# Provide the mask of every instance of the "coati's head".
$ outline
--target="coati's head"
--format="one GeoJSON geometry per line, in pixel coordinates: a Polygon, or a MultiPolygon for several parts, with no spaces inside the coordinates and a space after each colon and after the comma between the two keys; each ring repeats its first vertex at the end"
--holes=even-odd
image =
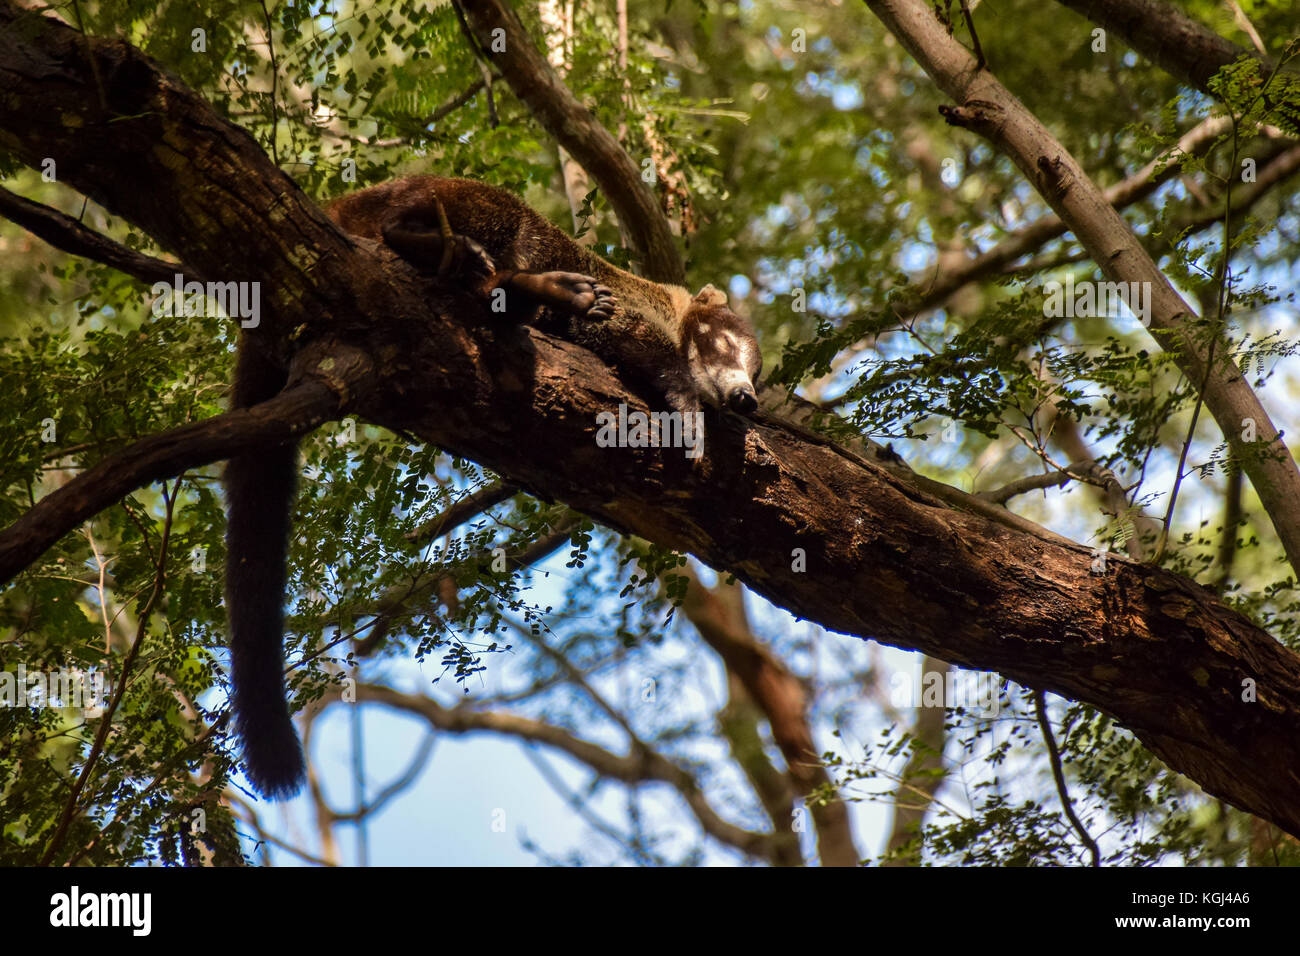
{"type": "Polygon", "coordinates": [[[728,308],[725,293],[707,284],[689,303],[681,319],[680,346],[688,362],[697,392],[702,399],[718,407],[727,407],[739,413],[748,414],[757,408],[755,381],[761,369],[762,359],[753,328],[748,321],[728,308]]]}

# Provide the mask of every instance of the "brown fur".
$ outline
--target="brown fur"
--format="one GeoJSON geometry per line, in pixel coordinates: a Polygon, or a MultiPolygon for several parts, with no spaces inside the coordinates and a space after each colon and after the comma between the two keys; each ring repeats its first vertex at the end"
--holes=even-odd
{"type": "Polygon", "coordinates": [[[452,262],[459,271],[478,278],[478,290],[490,303],[504,301],[509,319],[533,323],[585,347],[662,394],[676,412],[698,412],[701,398],[716,405],[728,399],[707,386],[707,371],[692,367],[692,353],[704,361],[740,361],[750,377],[757,373],[757,346],[748,323],[725,307],[726,296],[709,285],[694,298],[685,288],[652,282],[614,266],[584,248],[510,192],[474,180],[416,176],[391,181],[338,198],[325,208],[342,229],[353,235],[384,241],[417,266],[433,270],[452,262]],[[712,330],[730,329],[731,337],[710,342],[698,330],[697,316],[712,330]],[[449,251],[444,233],[447,227],[454,237],[449,251]],[[742,341],[745,356],[736,355],[736,340],[742,341]]]}

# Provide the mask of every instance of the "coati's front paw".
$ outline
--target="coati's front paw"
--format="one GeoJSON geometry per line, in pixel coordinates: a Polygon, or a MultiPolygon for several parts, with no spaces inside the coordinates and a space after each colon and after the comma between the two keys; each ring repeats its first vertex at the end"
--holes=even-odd
{"type": "Polygon", "coordinates": [[[535,295],[544,302],[579,317],[600,321],[613,317],[617,301],[611,290],[599,284],[593,277],[578,273],[558,272],[547,272],[532,276],[538,286],[534,289],[535,295]]]}

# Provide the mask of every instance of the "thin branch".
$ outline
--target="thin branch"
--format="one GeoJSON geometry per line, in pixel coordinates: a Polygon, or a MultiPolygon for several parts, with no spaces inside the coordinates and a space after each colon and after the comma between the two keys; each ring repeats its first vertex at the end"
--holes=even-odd
{"type": "Polygon", "coordinates": [[[226,798],[243,810],[243,820],[254,829],[258,843],[267,843],[278,847],[306,862],[321,867],[336,867],[338,863],[312,854],[281,839],[263,828],[252,804],[241,796],[231,794],[226,798]]]}
{"type": "Polygon", "coordinates": [[[425,735],[403,771],[386,785],[373,797],[360,804],[352,812],[340,813],[327,808],[327,819],[329,824],[342,823],[359,824],[379,811],[389,802],[410,787],[419,775],[427,766],[437,740],[437,733],[431,729],[425,735]]]}
{"type": "Polygon", "coordinates": [[[161,281],[172,283],[177,273],[185,271],[182,265],[136,252],[90,229],[77,220],[57,210],[0,188],[0,215],[60,250],[107,265],[148,285],[161,281]]]}
{"type": "MultiPolygon", "coordinates": [[[[1222,249],[1215,275],[1216,302],[1213,317],[1205,316],[1211,326],[1203,377],[1197,388],[1197,397],[1177,465],[1159,545],[1153,560],[1158,563],[1163,556],[1171,531],[1180,486],[1185,476],[1184,469],[1211,376],[1214,371],[1214,358],[1226,320],[1229,297],[1229,282],[1233,232],[1233,188],[1237,178],[1239,142],[1239,120],[1235,112],[1232,116],[1233,129],[1232,148],[1225,184],[1223,207],[1223,224],[1222,249]]],[[[1248,115],[1255,102],[1266,95],[1269,86],[1286,62],[1285,57],[1273,67],[1251,104],[1244,112],[1248,115]]]]}
{"type": "Polygon", "coordinates": [[[769,834],[749,832],[722,819],[706,800],[693,775],[656,752],[635,752],[620,756],[553,725],[515,714],[477,711],[465,707],[447,708],[427,697],[402,693],[387,687],[364,684],[358,686],[358,699],[376,701],[423,717],[433,726],[445,732],[459,734],[477,731],[487,731],[546,745],[561,751],[605,777],[634,785],[654,781],[668,784],[676,789],[706,833],[723,843],[767,860],[772,838],[769,834]]]}
{"type": "Polygon", "coordinates": [[[422,543],[450,532],[491,508],[515,496],[521,490],[510,482],[496,481],[460,498],[420,527],[407,533],[406,538],[414,542],[422,543]]]}
{"type": "Polygon", "coordinates": [[[1229,462],[1227,466],[1226,485],[1224,493],[1224,509],[1223,524],[1217,558],[1215,589],[1220,595],[1224,594],[1231,579],[1232,570],[1239,551],[1237,539],[1238,530],[1243,518],[1242,493],[1242,474],[1237,462],[1229,462]]]}
{"type": "Polygon", "coordinates": [[[1098,846],[1076,814],[1068,790],[1063,771],[1060,755],[1047,713],[1044,693],[1040,690],[1036,690],[1033,695],[1038,722],[1048,751],[1053,775],[1058,795],[1067,818],[1081,840],[1088,849],[1093,867],[1100,867],[1100,854],[1098,846]]]}
{"type": "Polygon", "coordinates": [[[586,800],[566,785],[560,776],[534,745],[523,747],[524,755],[561,800],[593,829],[627,852],[633,861],[640,865],[665,865],[667,861],[660,854],[649,854],[637,848],[635,838],[618,830],[610,823],[601,818],[592,806],[590,800],[586,800]]]}
{"type": "MultiPolygon", "coordinates": [[[[970,283],[1009,270],[1014,263],[1071,230],[1058,215],[1050,213],[1006,237],[990,249],[937,276],[934,282],[913,298],[892,307],[900,320],[936,307],[970,283]]],[[[1107,188],[1103,194],[1107,202],[1119,211],[1146,198],[1179,173],[1179,156],[1202,156],[1231,125],[1227,117],[1210,117],[1200,122],[1181,136],[1175,145],[1120,182],[1107,188]]]]}
{"type": "Polygon", "coordinates": [[[488,82],[484,79],[478,79],[463,91],[449,99],[438,107],[421,122],[426,126],[434,125],[468,103],[480,92],[486,88],[488,82]]]}
{"type": "Polygon", "coordinates": [[[310,431],[339,412],[338,396],[321,383],[306,381],[259,405],[232,411],[139,440],[128,447],[105,458],[58,489],[45,496],[0,535],[0,584],[7,581],[31,564],[68,531],[139,488],[189,469],[212,463],[257,446],[285,443],[310,431]]]}
{"type": "Polygon", "coordinates": [[[1062,486],[1079,477],[1068,470],[1059,470],[1052,472],[1028,476],[1011,482],[995,490],[975,493],[977,497],[990,502],[1003,505],[1012,498],[1029,491],[1062,486]]]}
{"type": "MultiPolygon", "coordinates": [[[[947,737],[947,710],[940,706],[928,706],[918,700],[911,728],[910,753],[893,792],[894,813],[886,845],[885,858],[881,865],[895,867],[915,865],[920,862],[921,843],[920,839],[925,818],[936,803],[936,795],[947,777],[944,754],[947,737]],[[915,802],[904,801],[904,795],[910,792],[920,798],[915,802]],[[904,847],[914,848],[914,852],[904,853],[904,847]]],[[[946,680],[952,666],[947,662],[928,656],[923,657],[922,673],[946,680]]]]}
{"type": "Polygon", "coordinates": [[[279,121],[278,108],[278,64],[273,35],[273,28],[270,11],[265,0],[260,0],[260,4],[264,17],[271,74],[270,105],[270,128],[268,137],[272,162],[279,166],[277,137],[279,121]]]}
{"type": "Polygon", "coordinates": [[[1277,187],[1284,184],[1300,170],[1300,145],[1296,145],[1278,154],[1259,169],[1254,182],[1242,183],[1236,178],[1230,202],[1227,197],[1221,203],[1199,212],[1187,213],[1174,219],[1170,227],[1159,237],[1147,237],[1147,245],[1153,247],[1156,254],[1171,250],[1173,238],[1198,233],[1212,226],[1225,223],[1234,231],[1239,228],[1241,219],[1247,211],[1277,187]]]}

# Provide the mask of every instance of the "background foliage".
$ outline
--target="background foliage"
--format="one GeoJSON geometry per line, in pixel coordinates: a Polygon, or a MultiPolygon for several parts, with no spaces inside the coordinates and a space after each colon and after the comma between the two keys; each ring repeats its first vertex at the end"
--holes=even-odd
{"type": "MultiPolygon", "coordinates": [[[[1068,421],[1128,489],[1132,508],[1163,516],[1196,394],[1131,317],[1044,320],[1040,290],[1045,277],[1101,278],[1067,235],[1037,250],[1026,265],[967,286],[941,306],[912,316],[899,306],[928,286],[941,263],[983,250],[1049,211],[1009,162],[938,116],[943,97],[861,4],[634,3],[626,73],[619,68],[613,3],[578,3],[566,81],[637,160],[657,154],[661,198],[679,214],[692,284],[723,283],[758,326],[768,369],[933,476],[966,488],[988,489],[1067,460],[1054,421],[1068,421]]],[[[726,674],[679,611],[685,564],[520,494],[450,535],[417,545],[408,537],[466,492],[493,479],[471,464],[359,424],[328,427],[306,441],[291,563],[291,683],[300,706],[331,702],[347,678],[383,684],[423,660],[421,692],[443,703],[525,716],[617,750],[647,747],[686,767],[726,819],[761,832],[777,826],[725,721],[726,674]],[[493,547],[514,555],[558,526],[572,529],[545,582],[535,569],[493,566],[493,547]],[[383,597],[410,593],[371,656],[358,655],[383,597]]],[[[219,468],[140,491],[59,543],[0,597],[0,670],[97,667],[116,677],[137,631],[146,640],[66,842],[84,863],[193,860],[227,862],[258,855],[256,809],[237,792],[237,763],[221,725],[226,701],[219,468]],[[161,600],[148,604],[166,529],[169,571],[161,600]],[[194,808],[205,809],[206,830],[189,832],[194,808]]],[[[503,83],[483,89],[483,73],[449,6],[407,2],[129,2],[53,6],[69,22],[140,45],[248,130],[309,193],[324,198],[399,174],[429,172],[480,178],[519,191],[557,222],[570,226],[555,148],[503,83]]],[[[233,322],[202,317],[154,320],[139,286],[106,268],[62,256],[8,224],[0,224],[0,520],[8,523],[72,471],[137,438],[221,411],[232,365],[233,322]]],[[[990,66],[1104,186],[1121,181],[1222,106],[1187,91],[1111,37],[1104,53],[1092,50],[1091,25],[1056,4],[1006,0],[978,7],[979,35],[990,66]]],[[[1075,806],[1110,863],[1290,863],[1295,843],[1168,773],[1125,732],[1089,708],[1056,701],[1051,710],[1075,806]]],[[[893,852],[926,863],[1070,864],[1087,856],[1060,811],[1032,701],[1009,685],[997,719],[951,709],[942,738],[945,778],[919,838],[893,852]]],[[[808,691],[809,720],[853,811],[859,857],[880,856],[890,808],[907,755],[927,745],[887,694],[888,674],[917,666],[907,657],[809,627],[750,596],[753,629],[808,691]]],[[[1296,595],[1267,522],[1247,490],[1224,526],[1233,465],[1204,419],[1193,441],[1166,564],[1224,591],[1286,643],[1296,647],[1296,595]]],[[[1293,187],[1266,192],[1235,227],[1227,282],[1235,356],[1285,423],[1294,395],[1294,278],[1300,238],[1293,187]]],[[[1213,303],[1225,245],[1220,226],[1194,227],[1236,181],[1235,156],[1269,154],[1261,123],[1295,131],[1241,83],[1223,95],[1238,124],[1159,189],[1123,212],[1190,298],[1213,303]]],[[[571,846],[522,840],[540,861],[676,863],[750,859],[707,834],[672,792],[566,765],[555,781],[586,826],[571,846]]],[[[33,862],[41,856],[99,723],[69,709],[0,708],[0,862],[33,862]]],[[[1079,487],[1020,498],[1016,510],[1104,550],[1133,534],[1129,515],[1103,515],[1079,487]]],[[[130,245],[150,250],[150,240],[37,173],[6,164],[6,188],[60,208],[130,245]]],[[[1292,4],[1241,3],[1276,58],[1295,26],[1292,4]]],[[[617,225],[596,191],[586,207],[602,255],[625,263],[617,225]]],[[[1219,3],[1187,2],[1186,11],[1243,46],[1250,44],[1219,3]]],[[[781,764],[766,727],[756,720],[758,758],[781,764]]],[[[544,36],[535,8],[518,5],[535,38],[544,36]]]]}

